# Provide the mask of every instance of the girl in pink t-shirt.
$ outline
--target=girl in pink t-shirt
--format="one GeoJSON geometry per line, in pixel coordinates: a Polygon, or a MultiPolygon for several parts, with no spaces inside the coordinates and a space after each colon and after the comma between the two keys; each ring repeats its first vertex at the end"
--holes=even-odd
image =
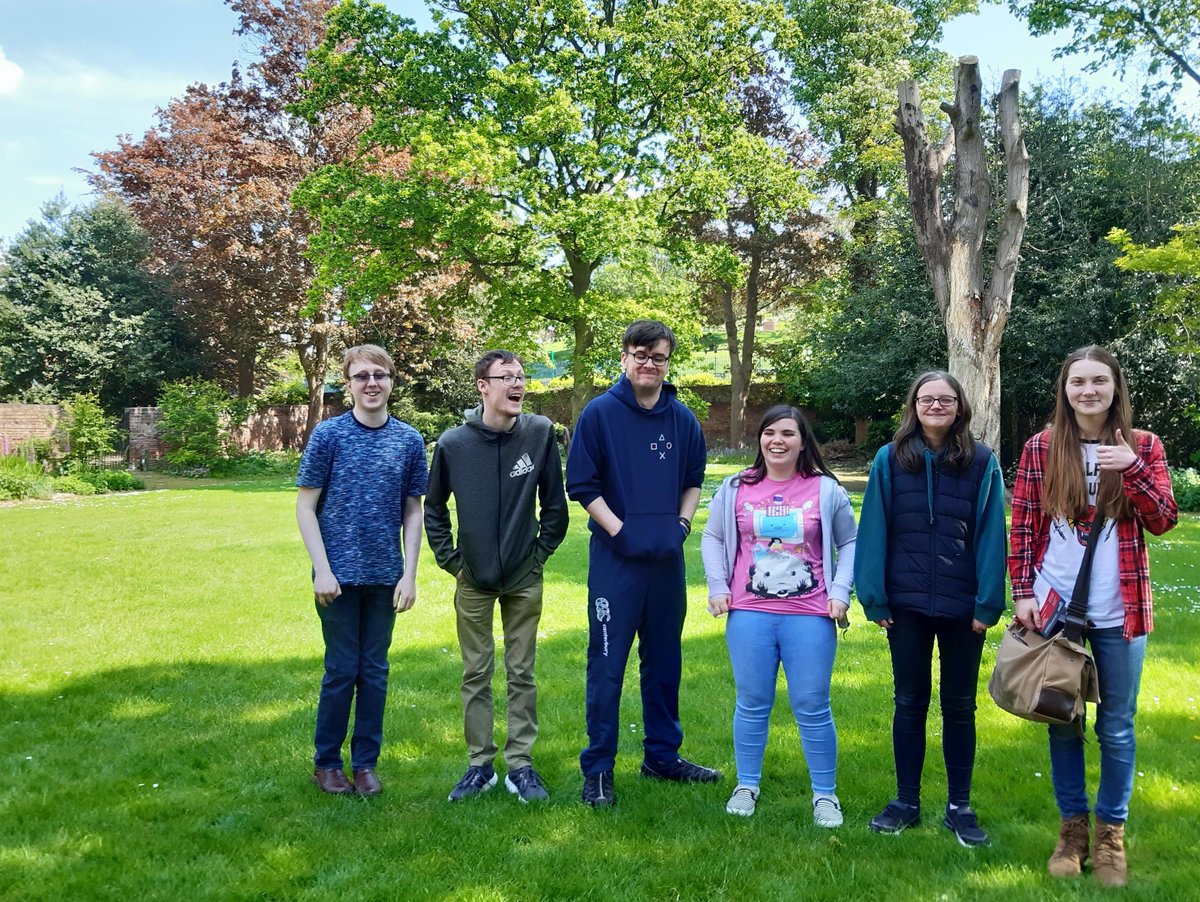
{"type": "Polygon", "coordinates": [[[830,685],[836,645],[836,622],[846,616],[852,579],[856,528],[848,496],[821,458],[812,429],[798,409],[781,404],[767,411],[758,429],[758,454],[752,467],[726,480],[715,493],[701,544],[710,597],[708,609],[715,616],[729,615],[726,633],[736,687],[734,741],[739,781],[725,808],[731,814],[750,816],[756,809],[769,722],[779,668],[783,666],[811,780],[815,823],[828,828],[842,825],[842,812],[835,790],[837,742],[830,702],[830,685]]]}

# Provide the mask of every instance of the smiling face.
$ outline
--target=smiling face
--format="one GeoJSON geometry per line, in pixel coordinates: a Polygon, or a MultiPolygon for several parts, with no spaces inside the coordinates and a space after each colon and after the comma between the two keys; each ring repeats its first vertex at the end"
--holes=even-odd
{"type": "Polygon", "coordinates": [[[958,411],[958,395],[944,379],[935,379],[924,383],[916,391],[916,414],[922,430],[926,437],[942,438],[948,434],[955,421],[958,411]]]}
{"type": "Polygon", "coordinates": [[[387,367],[373,361],[364,359],[356,359],[349,363],[346,371],[347,381],[353,402],[353,408],[356,413],[368,418],[375,418],[386,415],[388,401],[392,392],[393,382],[387,367]],[[362,376],[368,376],[366,380],[362,382],[362,376]]]}
{"type": "Polygon", "coordinates": [[[484,420],[490,427],[494,422],[511,424],[521,412],[525,388],[525,374],[521,363],[515,359],[511,362],[505,363],[497,360],[490,365],[485,377],[477,380],[477,386],[481,395],[484,411],[484,420]],[[505,384],[504,376],[512,377],[512,384],[505,384]]]}
{"type": "Polygon", "coordinates": [[[652,346],[627,347],[621,354],[621,361],[623,372],[631,383],[635,393],[640,396],[657,396],[666,377],[671,351],[670,343],[666,338],[657,340],[652,346]],[[637,359],[638,354],[646,358],[644,362],[639,363],[637,359]],[[654,363],[655,358],[661,361],[661,365],[654,363]]]}
{"type": "Polygon", "coordinates": [[[1112,369],[1102,362],[1085,358],[1078,360],[1070,366],[1066,376],[1064,388],[1067,400],[1081,426],[1088,422],[1104,424],[1113,403],[1115,388],[1115,381],[1112,369]]]}
{"type": "Polygon", "coordinates": [[[773,477],[788,478],[797,471],[798,458],[803,446],[800,428],[795,419],[785,417],[774,421],[763,428],[759,437],[761,453],[768,471],[773,477]]]}

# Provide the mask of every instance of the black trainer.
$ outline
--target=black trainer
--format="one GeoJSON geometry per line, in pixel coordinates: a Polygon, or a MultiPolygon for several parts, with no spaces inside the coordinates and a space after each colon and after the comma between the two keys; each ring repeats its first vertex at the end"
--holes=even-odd
{"type": "Polygon", "coordinates": [[[869,824],[869,829],[874,832],[888,834],[897,834],[909,827],[918,824],[920,819],[920,810],[919,806],[910,805],[893,799],[881,813],[872,818],[869,824]]]}
{"type": "Polygon", "coordinates": [[[979,826],[976,814],[969,806],[952,807],[948,804],[942,825],[953,832],[961,845],[968,848],[973,847],[986,846],[990,844],[988,836],[979,826]]]}
{"type": "Polygon", "coordinates": [[[609,807],[615,803],[615,797],[613,787],[613,771],[604,771],[599,773],[584,775],[582,794],[582,801],[592,807],[609,807]]]}
{"type": "Polygon", "coordinates": [[[522,803],[549,799],[549,795],[536,771],[529,764],[506,774],[505,787],[512,793],[516,794],[522,803]]]}
{"type": "Polygon", "coordinates": [[[680,757],[672,761],[662,762],[657,762],[646,759],[642,762],[641,771],[642,776],[678,782],[696,782],[707,783],[720,781],[723,775],[721,771],[696,764],[680,757]]]}
{"type": "Polygon", "coordinates": [[[498,778],[491,765],[477,766],[473,765],[468,767],[466,772],[449,794],[449,801],[453,802],[488,791],[498,783],[498,778]]]}

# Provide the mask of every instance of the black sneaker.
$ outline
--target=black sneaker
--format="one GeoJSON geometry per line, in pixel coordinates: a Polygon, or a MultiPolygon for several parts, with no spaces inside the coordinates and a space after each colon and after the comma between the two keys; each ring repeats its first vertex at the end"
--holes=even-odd
{"type": "Polygon", "coordinates": [[[582,801],[592,807],[609,807],[615,803],[615,797],[613,787],[613,771],[604,771],[596,774],[584,775],[582,794],[582,801]]]}
{"type": "Polygon", "coordinates": [[[526,803],[536,800],[545,800],[549,798],[548,792],[544,787],[539,776],[531,766],[527,765],[507,774],[505,781],[506,788],[517,796],[522,803],[526,803]]]}
{"type": "Polygon", "coordinates": [[[908,827],[918,824],[920,817],[920,807],[906,804],[895,799],[887,805],[883,811],[872,819],[869,824],[869,829],[874,832],[888,834],[898,834],[908,827]]]}
{"type": "Polygon", "coordinates": [[[466,772],[450,793],[448,799],[453,802],[488,791],[498,783],[498,778],[491,765],[477,766],[473,765],[468,767],[466,772]]]}
{"type": "Polygon", "coordinates": [[[986,846],[990,844],[988,836],[979,826],[976,814],[969,806],[947,807],[943,822],[945,827],[953,832],[961,845],[968,848],[973,847],[986,846]]]}
{"type": "Polygon", "coordinates": [[[717,782],[722,779],[721,771],[701,766],[680,757],[668,762],[655,762],[645,759],[642,764],[641,771],[642,776],[678,782],[700,782],[704,783],[717,782]]]}

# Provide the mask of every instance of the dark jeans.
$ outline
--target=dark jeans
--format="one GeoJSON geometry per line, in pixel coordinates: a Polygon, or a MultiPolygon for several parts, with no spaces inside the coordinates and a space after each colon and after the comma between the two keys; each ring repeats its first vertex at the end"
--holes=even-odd
{"type": "Polygon", "coordinates": [[[392,601],[394,587],[389,585],[343,586],[341,595],[324,607],[317,605],[325,643],[325,672],[322,680],[316,720],[314,766],[320,768],[339,768],[343,766],[341,751],[348,729],[352,701],[355,705],[355,724],[351,744],[351,759],[354,769],[375,768],[380,753],[388,675],[388,655],[395,617],[392,601]]]}
{"type": "Polygon", "coordinates": [[[893,742],[899,801],[913,805],[920,804],[920,787],[926,747],[926,723],[932,688],[931,670],[933,647],[936,638],[940,662],[939,696],[942,715],[942,747],[946,770],[949,802],[956,805],[969,804],[976,741],[975,720],[977,684],[985,635],[973,632],[971,619],[951,619],[930,617],[895,607],[892,612],[893,626],[887,631],[893,666],[895,711],[893,722],[893,742]]]}

